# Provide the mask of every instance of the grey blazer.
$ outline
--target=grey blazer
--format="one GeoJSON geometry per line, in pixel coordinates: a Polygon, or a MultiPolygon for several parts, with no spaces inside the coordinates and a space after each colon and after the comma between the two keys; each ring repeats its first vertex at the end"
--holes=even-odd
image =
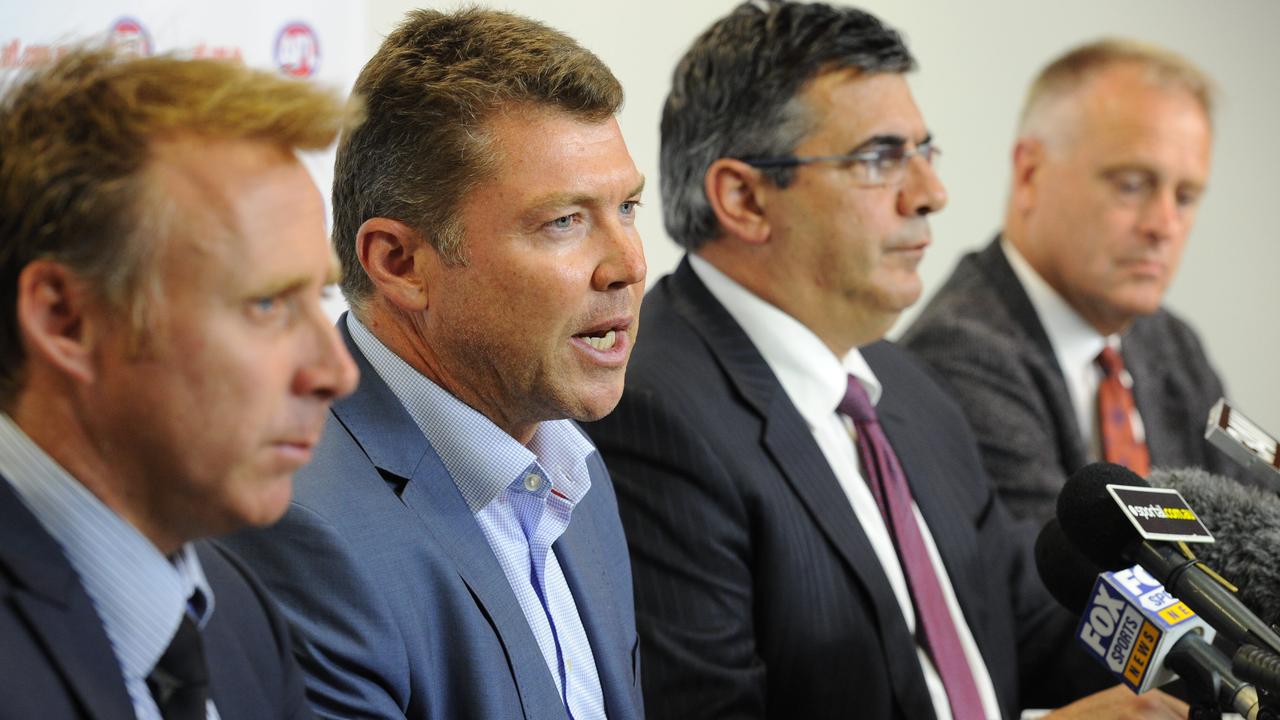
{"type": "MultiPolygon", "coordinates": [[[[1047,335],[1027,295],[1000,248],[998,238],[981,251],[966,254],[900,341],[931,365],[964,410],[979,439],[984,464],[1013,514],[1042,521],[1054,515],[1057,494],[1068,476],[1087,462],[1087,443],[1079,431],[1065,381],[1047,335]]],[[[1121,339],[1126,366],[1134,380],[1135,402],[1144,423],[1153,466],[1172,467],[1194,466],[1243,478],[1243,472],[1202,438],[1210,407],[1223,395],[1223,387],[1191,327],[1163,308],[1152,315],[1138,318],[1121,339]]]]}

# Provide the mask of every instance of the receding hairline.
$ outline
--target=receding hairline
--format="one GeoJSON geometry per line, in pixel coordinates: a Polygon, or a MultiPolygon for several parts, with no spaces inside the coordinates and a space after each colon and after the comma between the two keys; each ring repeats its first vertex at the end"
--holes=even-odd
{"type": "Polygon", "coordinates": [[[1106,38],[1076,47],[1052,61],[1039,72],[1027,92],[1017,126],[1017,137],[1044,136],[1053,115],[1061,115],[1061,109],[1071,100],[1085,93],[1104,74],[1117,68],[1129,67],[1139,70],[1142,78],[1150,87],[1173,93],[1182,92],[1195,101],[1212,128],[1214,100],[1217,90],[1211,78],[1189,60],[1171,51],[1153,44],[1126,38],[1106,38]]]}
{"type": "MultiPolygon", "coordinates": [[[[156,138],[148,144],[148,157],[137,175],[138,192],[135,202],[137,221],[151,236],[147,262],[154,269],[173,251],[210,255],[228,252],[228,243],[241,236],[247,242],[269,241],[245,235],[243,209],[236,206],[248,183],[273,176],[291,183],[305,182],[314,198],[314,208],[309,205],[294,208],[299,212],[306,208],[323,213],[323,195],[294,147],[274,139],[249,137],[212,137],[194,132],[182,132],[156,138]],[[221,158],[235,158],[217,170],[206,160],[210,152],[221,158]]],[[[311,282],[315,279],[300,272],[276,280],[269,286],[255,290],[269,296],[311,282]]],[[[161,273],[151,272],[147,285],[154,303],[169,279],[161,273]]],[[[325,284],[335,284],[339,274],[336,257],[330,248],[325,284]]]]}

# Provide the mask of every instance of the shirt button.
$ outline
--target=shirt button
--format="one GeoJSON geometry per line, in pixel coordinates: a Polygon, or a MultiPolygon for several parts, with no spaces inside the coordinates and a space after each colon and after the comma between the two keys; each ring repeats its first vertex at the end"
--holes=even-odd
{"type": "Polygon", "coordinates": [[[542,478],[538,475],[534,473],[529,473],[524,478],[524,486],[527,491],[532,492],[536,492],[540,489],[542,482],[542,478]]]}

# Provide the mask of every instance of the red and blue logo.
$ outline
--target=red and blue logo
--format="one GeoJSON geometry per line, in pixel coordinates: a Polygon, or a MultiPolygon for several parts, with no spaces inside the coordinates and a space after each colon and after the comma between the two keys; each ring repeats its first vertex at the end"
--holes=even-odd
{"type": "Polygon", "coordinates": [[[127,17],[121,17],[113,23],[109,31],[109,44],[123,55],[131,57],[146,57],[152,55],[153,47],[151,37],[143,24],[135,18],[127,17]]]}
{"type": "Polygon", "coordinates": [[[274,56],[278,67],[285,74],[292,77],[304,78],[313,76],[319,67],[321,56],[318,35],[308,23],[295,21],[286,24],[280,31],[275,41],[274,56]]]}

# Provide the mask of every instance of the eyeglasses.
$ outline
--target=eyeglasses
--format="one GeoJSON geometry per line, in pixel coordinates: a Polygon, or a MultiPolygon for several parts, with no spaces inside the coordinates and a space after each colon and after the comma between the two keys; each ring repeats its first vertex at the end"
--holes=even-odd
{"type": "Polygon", "coordinates": [[[845,163],[858,184],[865,186],[899,185],[904,181],[909,161],[912,157],[919,156],[932,166],[936,166],[942,151],[929,140],[910,149],[904,144],[887,144],[843,155],[765,158],[745,158],[741,160],[755,168],[782,168],[822,162],[845,163]]]}

